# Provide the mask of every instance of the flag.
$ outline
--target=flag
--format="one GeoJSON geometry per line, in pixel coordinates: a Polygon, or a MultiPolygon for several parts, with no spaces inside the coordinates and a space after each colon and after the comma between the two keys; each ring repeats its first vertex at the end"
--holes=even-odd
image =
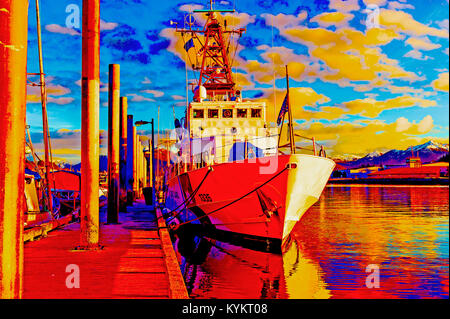
{"type": "Polygon", "coordinates": [[[191,39],[187,41],[184,45],[184,48],[186,52],[188,52],[190,48],[194,47],[194,41],[192,37],[191,39]]]}
{"type": "Polygon", "coordinates": [[[283,102],[282,106],[279,113],[277,121],[277,125],[280,125],[284,115],[288,110],[287,99],[287,93],[286,95],[283,102]]]}

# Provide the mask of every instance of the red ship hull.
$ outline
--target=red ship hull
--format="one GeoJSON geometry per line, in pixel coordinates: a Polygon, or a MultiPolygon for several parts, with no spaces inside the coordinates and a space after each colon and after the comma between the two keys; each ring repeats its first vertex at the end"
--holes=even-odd
{"type": "Polygon", "coordinates": [[[171,212],[172,218],[168,219],[170,224],[182,224],[178,229],[188,225],[202,231],[205,236],[227,242],[260,250],[278,251],[287,242],[292,228],[310,206],[317,201],[334,167],[334,162],[326,158],[306,155],[282,155],[214,165],[182,174],[169,180],[166,195],[166,206],[170,211],[180,206],[179,210],[171,212]]]}

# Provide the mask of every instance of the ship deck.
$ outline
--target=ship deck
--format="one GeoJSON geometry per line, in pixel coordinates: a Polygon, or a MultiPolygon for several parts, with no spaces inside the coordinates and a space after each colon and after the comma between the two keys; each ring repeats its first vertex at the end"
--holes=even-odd
{"type": "Polygon", "coordinates": [[[159,226],[155,221],[155,213],[150,206],[145,206],[144,201],[139,201],[127,208],[127,213],[120,213],[120,224],[106,224],[106,210],[102,209],[100,213],[100,244],[104,248],[96,251],[81,251],[73,249],[78,245],[80,240],[80,223],[73,223],[48,233],[48,237],[35,241],[25,243],[24,250],[24,265],[23,298],[32,299],[62,298],[67,299],[159,298],[187,299],[188,295],[173,247],[167,229],[161,228],[165,226],[163,219],[159,218],[159,226]],[[73,270],[77,265],[79,270],[79,288],[68,288],[65,281],[71,281],[75,273],[73,270]]]}

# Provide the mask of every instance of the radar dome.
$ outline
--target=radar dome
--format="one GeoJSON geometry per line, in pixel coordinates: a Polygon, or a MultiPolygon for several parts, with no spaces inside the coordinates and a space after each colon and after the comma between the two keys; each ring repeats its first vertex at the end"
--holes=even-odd
{"type": "Polygon", "coordinates": [[[196,86],[194,90],[194,99],[200,101],[205,100],[207,96],[207,92],[205,87],[203,86],[196,86]]]}

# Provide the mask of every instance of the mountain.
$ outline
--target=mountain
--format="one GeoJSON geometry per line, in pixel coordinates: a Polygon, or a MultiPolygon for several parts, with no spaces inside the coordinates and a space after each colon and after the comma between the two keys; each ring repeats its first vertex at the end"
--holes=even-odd
{"type": "MultiPolygon", "coordinates": [[[[108,160],[106,155],[100,155],[99,160],[99,170],[100,172],[105,171],[107,171],[108,160]]],[[[72,169],[79,172],[81,169],[81,163],[79,163],[72,166],[72,169]]]]}
{"type": "Polygon", "coordinates": [[[412,147],[412,153],[410,148],[403,150],[391,150],[385,153],[373,152],[359,159],[341,164],[349,168],[357,168],[370,166],[393,165],[406,165],[406,160],[411,157],[413,151],[414,157],[419,156],[423,164],[426,163],[437,161],[441,158],[449,153],[449,144],[441,144],[431,140],[423,144],[412,147]]]}
{"type": "Polygon", "coordinates": [[[361,158],[362,157],[350,154],[345,154],[343,155],[339,155],[332,158],[332,160],[336,162],[337,163],[345,162],[349,162],[354,161],[361,158]]]}

